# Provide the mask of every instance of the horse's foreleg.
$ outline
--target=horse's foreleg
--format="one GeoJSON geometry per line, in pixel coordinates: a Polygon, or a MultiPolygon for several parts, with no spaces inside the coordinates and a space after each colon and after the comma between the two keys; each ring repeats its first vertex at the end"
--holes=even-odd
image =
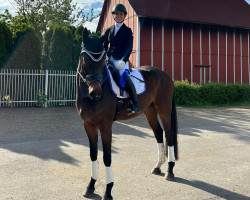
{"type": "Polygon", "coordinates": [[[105,126],[107,127],[100,129],[102,141],[103,149],[103,160],[105,165],[106,175],[106,180],[105,178],[106,186],[106,190],[103,199],[105,200],[109,200],[113,199],[111,193],[112,188],[114,184],[114,180],[113,175],[111,164],[111,152],[112,134],[112,130],[111,126],[109,127],[105,126]]]}
{"type": "Polygon", "coordinates": [[[84,127],[86,132],[88,136],[90,149],[91,167],[91,179],[89,183],[85,192],[84,191],[84,196],[87,197],[91,196],[94,192],[95,191],[95,187],[94,187],[99,175],[98,168],[97,153],[98,155],[98,131],[96,127],[95,126],[84,123],[84,127]]]}

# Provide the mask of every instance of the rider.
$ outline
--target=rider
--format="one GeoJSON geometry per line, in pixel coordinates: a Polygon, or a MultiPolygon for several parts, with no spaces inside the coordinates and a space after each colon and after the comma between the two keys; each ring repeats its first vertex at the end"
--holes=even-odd
{"type": "MultiPolygon", "coordinates": [[[[104,43],[104,47],[107,52],[108,58],[115,66],[109,65],[109,69],[110,69],[114,79],[119,86],[120,77],[122,76],[126,69],[129,69],[129,64],[128,60],[130,55],[132,51],[133,43],[133,34],[131,29],[124,24],[124,20],[127,14],[127,10],[123,4],[118,4],[113,7],[112,12],[111,12],[115,21],[115,25],[112,26],[106,30],[105,34],[100,37],[104,43]],[[109,43],[110,45],[109,50],[108,47],[109,43]]],[[[138,99],[134,85],[129,76],[127,76],[125,87],[125,89],[129,94],[132,104],[131,109],[128,114],[137,113],[141,111],[139,106],[138,99]]]]}

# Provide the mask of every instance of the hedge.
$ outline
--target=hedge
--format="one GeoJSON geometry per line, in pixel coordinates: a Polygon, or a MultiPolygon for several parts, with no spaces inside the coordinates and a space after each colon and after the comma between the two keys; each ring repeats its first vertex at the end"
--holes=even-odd
{"type": "Polygon", "coordinates": [[[18,32],[17,42],[15,43],[15,47],[13,48],[12,53],[8,61],[5,66],[6,69],[40,69],[41,61],[41,45],[38,37],[34,29],[30,28],[28,28],[22,32],[18,32]]]}
{"type": "Polygon", "coordinates": [[[180,106],[211,106],[234,105],[239,105],[244,104],[250,105],[250,85],[236,83],[236,84],[213,83],[201,84],[203,85],[197,84],[191,84],[187,81],[175,81],[175,94],[176,104],[180,106]]]}
{"type": "Polygon", "coordinates": [[[49,52],[50,66],[48,66],[49,69],[64,70],[73,70],[72,67],[73,52],[74,38],[72,33],[71,30],[66,27],[57,26],[53,28],[53,33],[51,39],[49,48],[49,52]]]}
{"type": "Polygon", "coordinates": [[[13,47],[13,41],[12,34],[10,30],[4,22],[0,22],[0,69],[2,68],[11,51],[13,47]]]}

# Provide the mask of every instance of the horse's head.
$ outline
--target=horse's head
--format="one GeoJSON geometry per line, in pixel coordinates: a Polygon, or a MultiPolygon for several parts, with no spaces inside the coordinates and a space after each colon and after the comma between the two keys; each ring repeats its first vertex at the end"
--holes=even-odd
{"type": "Polygon", "coordinates": [[[101,85],[105,59],[106,55],[106,53],[104,49],[103,44],[99,37],[95,36],[89,36],[88,32],[86,28],[84,28],[82,36],[82,40],[83,40],[81,53],[79,59],[78,67],[77,72],[78,74],[88,87],[89,95],[89,97],[93,100],[99,100],[101,96],[102,90],[101,85]]]}

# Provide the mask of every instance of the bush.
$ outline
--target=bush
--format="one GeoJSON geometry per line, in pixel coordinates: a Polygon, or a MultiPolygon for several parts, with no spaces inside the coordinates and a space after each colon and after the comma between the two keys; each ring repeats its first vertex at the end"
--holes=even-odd
{"type": "Polygon", "coordinates": [[[49,50],[49,57],[51,64],[48,69],[65,70],[72,70],[73,56],[73,48],[74,40],[73,35],[70,29],[65,27],[61,27],[57,26],[59,27],[54,27],[53,32],[50,43],[49,50]]]}
{"type": "Polygon", "coordinates": [[[12,35],[10,30],[4,22],[0,22],[0,69],[1,69],[6,61],[6,60],[10,54],[11,51],[13,47],[13,40],[12,35]]]}
{"type": "Polygon", "coordinates": [[[6,63],[6,68],[11,69],[40,69],[41,61],[41,45],[38,37],[35,32],[33,28],[29,28],[25,30],[25,31],[17,33],[18,37],[17,38],[17,43],[16,43],[14,48],[13,49],[12,54],[7,64],[6,63]]]}
{"type": "Polygon", "coordinates": [[[72,68],[75,72],[77,70],[78,60],[79,62],[79,57],[81,49],[82,37],[83,26],[78,26],[75,31],[74,43],[73,54],[73,63],[72,68]]]}
{"type": "Polygon", "coordinates": [[[176,81],[175,84],[175,97],[177,105],[190,106],[194,106],[198,105],[200,101],[199,96],[199,88],[200,86],[196,84],[189,84],[188,81],[182,81],[184,82],[176,81]]]}
{"type": "Polygon", "coordinates": [[[49,65],[50,67],[51,65],[49,57],[49,49],[51,38],[53,33],[53,29],[50,29],[46,31],[44,35],[44,42],[42,52],[42,60],[41,58],[42,65],[42,69],[49,69],[49,65]]]}
{"type": "Polygon", "coordinates": [[[203,85],[195,84],[191,84],[186,81],[175,81],[175,96],[177,105],[182,106],[210,106],[231,105],[250,104],[250,86],[248,85],[233,84],[213,83],[201,84],[203,85]]]}

